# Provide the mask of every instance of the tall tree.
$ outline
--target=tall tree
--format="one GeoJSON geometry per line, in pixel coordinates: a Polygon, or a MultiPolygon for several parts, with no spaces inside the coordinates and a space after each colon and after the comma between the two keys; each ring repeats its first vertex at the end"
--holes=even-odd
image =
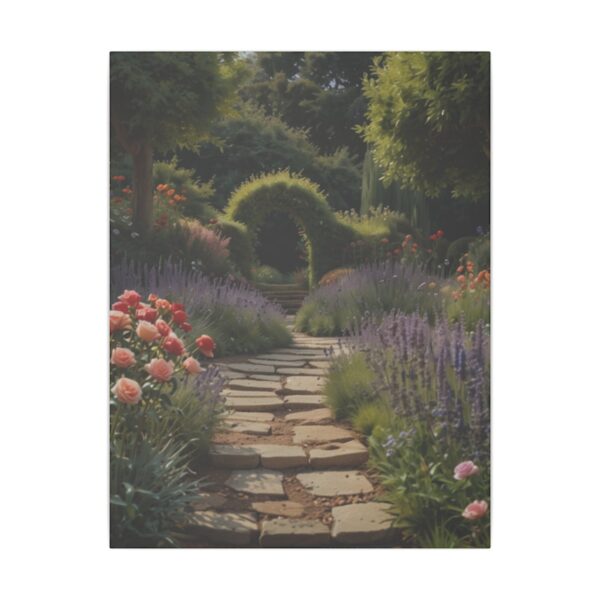
{"type": "Polygon", "coordinates": [[[254,76],[251,81],[241,92],[243,97],[259,105],[270,115],[277,116],[292,127],[306,130],[309,138],[323,153],[332,153],[342,147],[347,147],[352,155],[362,159],[366,146],[355,128],[364,123],[364,115],[367,104],[362,92],[362,80],[372,66],[373,59],[379,53],[367,52],[329,52],[279,53],[270,52],[253,54],[251,58],[254,68],[254,76]]]}
{"type": "Polygon", "coordinates": [[[112,129],[119,143],[132,158],[133,166],[134,209],[133,220],[135,229],[143,235],[150,231],[153,221],[152,165],[154,153],[167,151],[180,147],[192,147],[208,134],[210,125],[216,118],[229,111],[235,87],[241,72],[239,63],[233,55],[205,52],[113,52],[110,58],[110,112],[112,129]]]}
{"type": "Polygon", "coordinates": [[[372,79],[365,79],[364,92],[369,101],[366,126],[361,128],[365,140],[371,145],[374,159],[382,170],[385,182],[398,181],[402,187],[422,192],[431,197],[436,197],[448,190],[456,197],[489,200],[490,156],[490,55],[486,52],[427,52],[423,53],[389,53],[376,63],[372,79]]]}

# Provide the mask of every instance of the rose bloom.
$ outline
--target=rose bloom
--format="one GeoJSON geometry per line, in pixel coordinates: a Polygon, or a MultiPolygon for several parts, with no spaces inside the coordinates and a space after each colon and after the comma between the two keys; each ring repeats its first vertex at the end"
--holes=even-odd
{"type": "Polygon", "coordinates": [[[149,307],[145,308],[138,308],[136,311],[136,319],[141,320],[147,321],[152,323],[156,320],[158,316],[158,312],[156,309],[149,307]]]}
{"type": "Polygon", "coordinates": [[[137,382],[131,379],[124,377],[117,380],[111,391],[114,393],[119,401],[126,404],[136,404],[141,400],[142,394],[141,388],[137,382]]]}
{"type": "Polygon", "coordinates": [[[214,350],[216,347],[216,345],[211,337],[206,335],[202,335],[196,339],[196,345],[202,354],[207,357],[212,358],[214,357],[214,350]]]}
{"type": "Polygon", "coordinates": [[[482,518],[486,514],[488,509],[488,505],[486,501],[482,500],[477,500],[470,503],[465,509],[462,514],[465,519],[472,520],[476,520],[482,518]]]}
{"type": "Polygon", "coordinates": [[[171,328],[167,323],[167,322],[162,319],[157,319],[155,324],[157,329],[161,336],[165,337],[171,334],[172,332],[171,328]]]}
{"type": "Polygon", "coordinates": [[[139,321],[138,325],[136,329],[136,333],[143,341],[147,342],[151,342],[155,340],[159,336],[159,332],[157,328],[152,324],[147,321],[139,321]]]}
{"type": "Polygon", "coordinates": [[[189,332],[192,330],[192,326],[189,322],[185,322],[180,325],[181,329],[185,332],[189,332]]]}
{"type": "Polygon", "coordinates": [[[166,299],[158,298],[155,302],[155,304],[156,308],[161,309],[170,310],[171,308],[171,304],[166,299]]]}
{"type": "Polygon", "coordinates": [[[454,478],[457,480],[463,480],[473,475],[477,475],[479,472],[479,468],[471,461],[464,461],[455,466],[454,471],[454,478]]]}
{"type": "Polygon", "coordinates": [[[118,297],[118,299],[130,306],[137,307],[141,300],[141,296],[136,291],[132,290],[125,290],[123,294],[118,297]]]}
{"type": "Polygon", "coordinates": [[[111,356],[111,364],[121,368],[127,368],[135,364],[136,361],[134,353],[130,349],[125,348],[116,347],[118,348],[113,349],[111,356]]]}
{"type": "Polygon", "coordinates": [[[171,305],[171,309],[173,312],[180,311],[185,311],[184,305],[180,303],[172,303],[171,305]]]}
{"type": "Polygon", "coordinates": [[[149,302],[154,303],[155,303],[158,298],[159,297],[155,294],[149,294],[148,299],[149,302]]]}
{"type": "Polygon", "coordinates": [[[183,361],[183,365],[186,370],[189,374],[200,374],[203,370],[200,364],[194,357],[189,357],[183,361]]]}
{"type": "Polygon", "coordinates": [[[110,333],[126,329],[131,328],[131,319],[129,315],[121,311],[111,310],[109,313],[110,333]]]}
{"type": "Polygon", "coordinates": [[[186,322],[187,318],[187,317],[186,313],[182,310],[178,310],[173,312],[173,320],[176,324],[180,325],[185,322],[186,322]]]}
{"type": "Polygon", "coordinates": [[[112,309],[116,311],[127,312],[130,306],[126,303],[122,301],[120,301],[113,303],[112,308],[112,309]]]}
{"type": "Polygon", "coordinates": [[[184,354],[185,348],[183,342],[179,338],[172,334],[164,339],[162,346],[167,353],[177,356],[184,354]]]}
{"type": "Polygon", "coordinates": [[[154,358],[144,367],[153,378],[163,382],[169,381],[173,375],[174,369],[174,365],[172,361],[167,361],[162,358],[154,358]]]}

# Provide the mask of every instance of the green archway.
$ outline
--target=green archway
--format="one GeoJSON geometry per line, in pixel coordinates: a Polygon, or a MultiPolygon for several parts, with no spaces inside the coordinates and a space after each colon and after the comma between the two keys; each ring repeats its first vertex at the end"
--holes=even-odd
{"type": "Polygon", "coordinates": [[[225,210],[227,216],[233,220],[246,224],[250,235],[254,237],[257,227],[267,219],[272,212],[283,212],[288,214],[305,231],[307,250],[309,283],[311,287],[328,271],[340,266],[344,250],[352,242],[358,239],[357,233],[349,226],[339,222],[316,184],[305,178],[294,175],[284,171],[255,178],[241,185],[233,194],[225,210]]]}

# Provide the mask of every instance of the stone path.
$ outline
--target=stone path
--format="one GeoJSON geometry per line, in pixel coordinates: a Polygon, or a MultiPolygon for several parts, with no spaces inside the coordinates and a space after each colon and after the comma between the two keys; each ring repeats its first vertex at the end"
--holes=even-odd
{"type": "MultiPolygon", "coordinates": [[[[386,504],[378,501],[380,486],[367,468],[368,452],[363,440],[347,426],[335,423],[322,395],[331,356],[339,352],[337,338],[314,338],[294,333],[292,346],[260,355],[227,360],[220,363],[221,372],[228,382],[223,394],[226,409],[221,428],[214,438],[210,453],[211,467],[200,472],[209,483],[194,506],[194,523],[187,535],[188,546],[330,547],[345,546],[398,545],[398,531],[392,528],[386,504]]],[[[293,317],[288,317],[288,326],[292,329],[293,317]]]]}

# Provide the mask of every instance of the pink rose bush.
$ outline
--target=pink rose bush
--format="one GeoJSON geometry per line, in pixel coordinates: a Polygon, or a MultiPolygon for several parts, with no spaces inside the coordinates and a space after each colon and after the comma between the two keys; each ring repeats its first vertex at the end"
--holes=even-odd
{"type": "Polygon", "coordinates": [[[136,290],[125,290],[113,305],[109,315],[111,383],[111,393],[119,404],[159,403],[165,400],[166,392],[172,393],[176,388],[178,379],[198,376],[204,370],[194,354],[201,358],[212,358],[216,345],[210,336],[202,335],[197,340],[186,343],[185,336],[192,329],[184,305],[150,294],[146,302],[142,302],[142,297],[136,290]]]}
{"type": "Polygon", "coordinates": [[[466,519],[471,520],[475,520],[480,519],[485,516],[488,510],[488,505],[486,501],[482,500],[477,500],[470,503],[463,511],[462,516],[466,519]]]}
{"type": "Polygon", "coordinates": [[[459,480],[464,480],[470,477],[479,473],[479,468],[471,461],[466,461],[458,464],[454,469],[454,479],[459,480]]]}

